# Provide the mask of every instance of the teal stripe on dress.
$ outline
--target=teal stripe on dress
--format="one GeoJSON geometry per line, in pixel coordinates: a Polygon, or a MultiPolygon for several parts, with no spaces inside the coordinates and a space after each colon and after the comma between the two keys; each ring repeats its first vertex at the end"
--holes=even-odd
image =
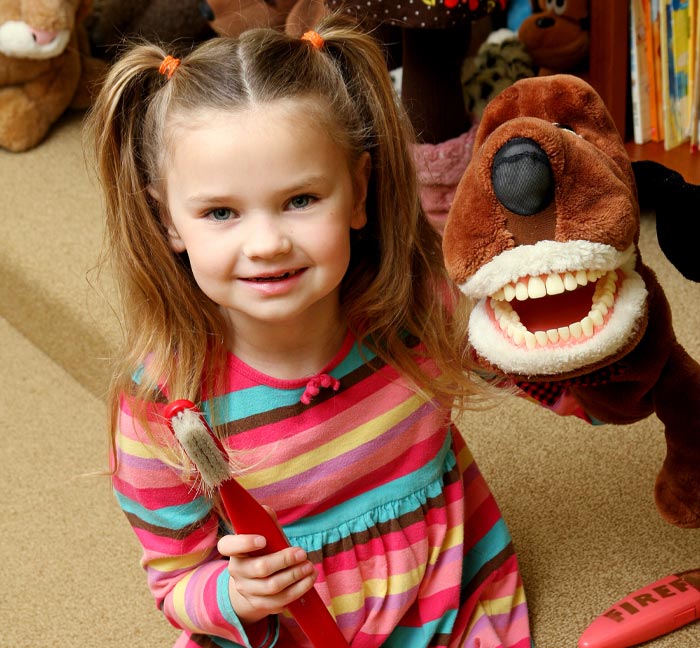
{"type": "Polygon", "coordinates": [[[486,563],[493,559],[507,547],[511,542],[511,537],[503,518],[500,518],[486,534],[473,546],[465,557],[464,564],[462,582],[469,583],[486,563]]]}
{"type": "Polygon", "coordinates": [[[127,513],[133,514],[146,523],[171,530],[179,530],[202,519],[210,513],[211,503],[204,497],[199,497],[185,504],[160,508],[154,511],[147,508],[115,490],[115,495],[122,509],[127,513]]]}
{"type": "Polygon", "coordinates": [[[426,641],[441,633],[450,634],[454,625],[458,610],[454,609],[446,611],[441,617],[430,622],[424,622],[421,627],[398,626],[392,631],[390,635],[382,644],[382,648],[409,648],[412,646],[422,646],[426,645],[426,641]]]}
{"type": "MultiPolygon", "coordinates": [[[[456,459],[451,449],[451,436],[447,435],[443,446],[434,458],[415,471],[372,490],[368,491],[346,501],[320,514],[302,519],[289,525],[285,525],[284,529],[288,536],[303,544],[302,537],[334,530],[338,535],[338,539],[346,537],[351,533],[367,531],[367,520],[368,512],[375,512],[376,518],[372,518],[372,524],[383,523],[395,519],[397,514],[393,507],[385,511],[383,504],[409,498],[403,494],[408,493],[415,495],[425,489],[427,498],[437,496],[443,491],[442,476],[456,465],[456,459]]],[[[302,547],[306,550],[316,550],[320,547],[302,547]]]]}
{"type": "MultiPolygon", "coordinates": [[[[211,420],[210,414],[212,409],[217,409],[224,417],[225,423],[261,414],[273,409],[296,405],[304,392],[306,384],[294,389],[281,389],[264,385],[260,385],[234,391],[213,399],[214,407],[208,401],[201,405],[207,419],[211,420]]],[[[339,380],[361,367],[376,357],[374,353],[365,348],[362,354],[356,342],[346,358],[328,374],[339,380]]]]}
{"type": "MultiPolygon", "coordinates": [[[[304,391],[305,386],[292,390],[282,390],[262,385],[239,390],[213,399],[214,408],[222,414],[224,422],[229,422],[257,415],[279,407],[291,406],[297,404],[304,391]],[[270,397],[274,394],[274,400],[270,397]]],[[[211,409],[210,400],[202,404],[202,409],[207,419],[211,420],[211,409]]]]}
{"type": "Polygon", "coordinates": [[[355,343],[350,352],[336,368],[330,374],[339,379],[349,374],[375,359],[376,354],[365,347],[360,353],[359,344],[355,343]]]}

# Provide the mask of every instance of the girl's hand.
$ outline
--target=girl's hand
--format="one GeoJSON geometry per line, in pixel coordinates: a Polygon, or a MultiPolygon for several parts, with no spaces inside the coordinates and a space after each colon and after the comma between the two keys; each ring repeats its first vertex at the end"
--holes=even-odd
{"type": "MultiPolygon", "coordinates": [[[[265,537],[257,535],[227,535],[219,540],[218,549],[221,554],[229,558],[229,593],[232,606],[241,622],[245,624],[253,624],[270,615],[279,614],[288,604],[302,596],[313,587],[317,574],[311,562],[308,561],[305,551],[297,547],[290,547],[278,552],[266,555],[251,555],[265,547],[265,537]]],[[[274,517],[274,512],[268,508],[269,513],[274,517]]]]}

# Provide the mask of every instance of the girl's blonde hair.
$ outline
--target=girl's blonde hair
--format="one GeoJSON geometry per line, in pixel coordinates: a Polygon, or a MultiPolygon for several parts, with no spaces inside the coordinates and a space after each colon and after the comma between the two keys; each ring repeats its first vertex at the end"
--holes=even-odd
{"type": "Polygon", "coordinates": [[[339,16],[331,14],[316,27],[322,46],[266,28],[247,31],[238,38],[214,38],[185,55],[171,77],[158,71],[167,53],[152,43],[132,46],[113,66],[88,117],[87,128],[106,202],[107,244],[120,295],[126,345],[114,375],[109,396],[113,436],[120,395],[133,392],[137,402],[153,400],[148,380],[132,386],[132,372],[148,357],[149,374],[167,384],[169,397],[202,401],[202,389],[213,389],[226,361],[226,325],[218,307],[199,290],[185,256],[171,251],[158,205],[148,189],[163,197],[167,189],[160,181],[172,142],[173,125],[182,126],[204,109],[233,111],[280,100],[301,99],[317,103],[316,117],[353,162],[366,150],[372,159],[367,205],[368,224],[351,242],[351,263],[341,286],[341,304],[352,331],[386,361],[410,378],[419,390],[449,405],[462,403],[479,389],[468,379],[464,325],[466,318],[464,299],[445,274],[439,237],[421,211],[411,150],[413,132],[391,84],[383,52],[373,38],[339,16]],[[418,338],[441,372],[439,378],[428,377],[420,368],[415,349],[406,344],[406,334],[418,338]]]}

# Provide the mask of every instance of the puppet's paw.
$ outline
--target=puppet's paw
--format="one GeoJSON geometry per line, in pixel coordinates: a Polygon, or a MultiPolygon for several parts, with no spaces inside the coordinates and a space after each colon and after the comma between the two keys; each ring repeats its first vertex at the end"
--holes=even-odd
{"type": "Polygon", "coordinates": [[[657,507],[662,517],[669,523],[682,528],[700,528],[700,474],[697,467],[693,468],[670,462],[667,458],[657,478],[655,488],[655,496],[657,507]]]}

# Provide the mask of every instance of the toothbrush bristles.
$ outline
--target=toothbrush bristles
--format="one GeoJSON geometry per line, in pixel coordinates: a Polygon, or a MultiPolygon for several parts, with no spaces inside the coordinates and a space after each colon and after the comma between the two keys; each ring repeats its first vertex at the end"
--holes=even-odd
{"type": "Polygon", "coordinates": [[[172,419],[173,432],[183,449],[195,466],[206,486],[213,490],[217,488],[230,477],[229,461],[223,455],[205,424],[203,422],[199,413],[186,409],[172,419]]]}

